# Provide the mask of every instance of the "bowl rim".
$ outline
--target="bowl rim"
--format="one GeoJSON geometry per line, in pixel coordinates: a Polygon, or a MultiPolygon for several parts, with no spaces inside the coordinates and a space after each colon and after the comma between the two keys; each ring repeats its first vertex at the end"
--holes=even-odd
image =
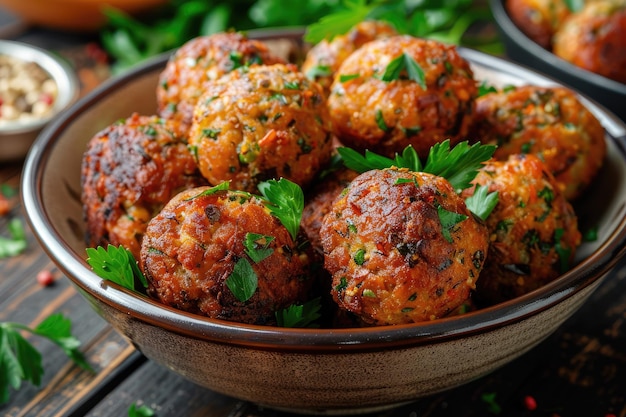
{"type": "Polygon", "coordinates": [[[491,10],[495,20],[503,33],[518,45],[545,62],[560,72],[568,73],[596,87],[626,96],[626,84],[617,81],[577,66],[561,58],[550,51],[545,49],[531,39],[523,32],[519,28],[511,19],[506,11],[504,4],[506,0],[489,0],[491,4],[491,10]]]}
{"type": "MultiPolygon", "coordinates": [[[[72,282],[88,296],[96,298],[101,302],[136,319],[178,334],[213,342],[280,350],[330,352],[378,349],[383,346],[387,349],[441,342],[487,332],[545,311],[601,279],[626,253],[626,216],[594,252],[556,280],[534,291],[512,300],[458,316],[426,322],[402,325],[359,328],[307,329],[284,328],[244,324],[208,318],[184,312],[164,305],[145,296],[140,296],[113,283],[104,281],[91,271],[84,258],[73,251],[50,222],[42,197],[42,175],[57,137],[94,103],[113,91],[122,89],[135,79],[162,68],[170,54],[166,53],[153,58],[121,75],[110,79],[81,99],[44,129],[31,149],[26,159],[22,176],[22,200],[28,222],[44,250],[72,282]]],[[[534,79],[555,82],[550,78],[499,57],[464,48],[458,48],[461,54],[476,63],[483,64],[496,62],[499,70],[505,69],[516,74],[525,73],[534,79]]],[[[605,109],[590,101],[596,112],[604,113],[611,129],[621,136],[612,138],[622,156],[626,161],[626,125],[605,109]]],[[[264,30],[263,35],[275,32],[264,30]]]]}
{"type": "Polygon", "coordinates": [[[40,129],[44,126],[76,100],[79,94],[79,83],[78,78],[75,72],[68,62],[58,55],[39,47],[25,42],[10,40],[0,40],[0,55],[8,55],[26,61],[32,61],[39,65],[43,70],[47,72],[57,85],[57,96],[51,112],[45,117],[41,118],[34,118],[23,121],[18,120],[7,122],[0,126],[0,134],[5,135],[22,133],[40,129]]]}

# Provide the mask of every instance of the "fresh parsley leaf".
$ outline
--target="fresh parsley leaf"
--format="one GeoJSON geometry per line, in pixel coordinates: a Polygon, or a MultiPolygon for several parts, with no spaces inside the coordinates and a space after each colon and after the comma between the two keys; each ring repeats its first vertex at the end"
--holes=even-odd
{"type": "Polygon", "coordinates": [[[562,273],[566,273],[569,269],[570,257],[572,252],[571,248],[566,247],[562,245],[561,240],[565,232],[563,228],[557,228],[554,234],[555,246],[554,244],[555,250],[559,257],[560,271],[562,273]]]}
{"type": "Polygon", "coordinates": [[[501,406],[497,403],[496,398],[496,393],[485,393],[481,395],[481,400],[487,405],[488,409],[488,411],[494,414],[499,414],[502,410],[501,411],[501,406]]]}
{"type": "Polygon", "coordinates": [[[394,165],[394,160],[378,154],[366,150],[363,156],[358,152],[350,148],[344,147],[338,147],[337,151],[343,160],[344,165],[350,169],[355,171],[361,173],[374,169],[383,169],[388,168],[394,165]]]}
{"type": "Polygon", "coordinates": [[[382,81],[388,82],[401,79],[403,72],[406,72],[408,79],[417,82],[423,90],[426,90],[425,75],[423,70],[410,54],[403,53],[391,61],[387,66],[381,78],[382,81]]]}
{"type": "Polygon", "coordinates": [[[267,201],[271,213],[278,218],[287,229],[291,235],[292,239],[295,241],[300,228],[300,224],[304,207],[304,195],[302,189],[296,184],[286,179],[282,178],[279,180],[270,180],[262,182],[257,187],[267,201]]]}
{"type": "Polygon", "coordinates": [[[109,244],[105,250],[101,245],[95,248],[87,248],[86,251],[88,256],[87,262],[92,268],[95,273],[102,278],[116,283],[132,291],[137,291],[135,287],[136,278],[144,288],[148,287],[147,280],[140,270],[132,253],[121,245],[117,247],[109,244]]]}
{"type": "Polygon", "coordinates": [[[453,239],[451,235],[451,230],[459,223],[467,219],[467,216],[453,212],[447,210],[440,206],[437,207],[438,212],[438,216],[442,227],[442,233],[444,237],[448,242],[452,243],[453,239]]]}
{"type": "Polygon", "coordinates": [[[275,240],[275,237],[271,236],[254,233],[246,233],[244,243],[245,251],[248,256],[256,263],[258,263],[265,259],[273,253],[273,250],[270,246],[272,241],[275,240]]]}
{"type": "Polygon", "coordinates": [[[426,163],[422,171],[446,178],[457,191],[462,190],[469,187],[471,182],[475,177],[482,164],[490,159],[495,151],[496,146],[492,145],[483,145],[479,143],[470,146],[467,141],[462,142],[450,149],[450,140],[446,140],[431,147],[426,163]]]}
{"type": "Polygon", "coordinates": [[[422,164],[417,153],[413,147],[409,144],[403,151],[401,155],[396,154],[394,161],[395,166],[399,167],[406,168],[414,172],[418,172],[422,171],[422,164]]]}
{"type": "Polygon", "coordinates": [[[235,265],[232,272],[226,280],[225,282],[227,286],[239,301],[244,302],[251,298],[255,292],[258,286],[258,277],[247,259],[243,258],[240,258],[235,265]]]}
{"type": "Polygon", "coordinates": [[[301,304],[295,304],[276,312],[275,314],[278,326],[292,328],[303,328],[307,327],[312,328],[320,327],[314,322],[321,317],[320,308],[321,310],[321,301],[320,297],[318,297],[299,305],[301,304]]]}
{"type": "Polygon", "coordinates": [[[10,236],[9,238],[0,236],[0,259],[18,255],[26,249],[27,243],[25,231],[21,220],[17,218],[12,218],[8,224],[8,229],[10,236]]]}
{"type": "Polygon", "coordinates": [[[479,84],[478,89],[478,96],[481,97],[487,94],[494,93],[498,91],[496,87],[487,83],[488,82],[484,81],[479,84]]]}
{"type": "Polygon", "coordinates": [[[304,41],[314,44],[326,39],[331,40],[334,36],[346,33],[354,26],[367,18],[367,17],[374,8],[374,5],[368,5],[366,0],[354,0],[350,1],[343,1],[346,8],[324,16],[316,22],[309,25],[306,30],[304,37],[304,41]]]}
{"type": "Polygon", "coordinates": [[[155,412],[151,408],[146,405],[137,406],[134,402],[129,408],[128,413],[128,417],[151,417],[155,415],[155,412]]]}
{"type": "Polygon", "coordinates": [[[229,190],[229,181],[225,181],[215,186],[209,188],[196,195],[189,198],[188,200],[191,200],[199,197],[212,195],[220,191],[224,191],[229,190]]]}
{"type": "Polygon", "coordinates": [[[473,195],[465,199],[466,206],[470,211],[484,221],[493,210],[499,201],[499,196],[497,190],[496,192],[488,193],[488,187],[480,185],[477,185],[473,195]]]}
{"type": "Polygon", "coordinates": [[[28,381],[37,386],[41,383],[41,378],[44,372],[41,353],[21,335],[19,331],[26,331],[47,338],[61,348],[69,358],[82,368],[90,371],[94,371],[79,350],[80,342],[71,335],[71,321],[58,312],[47,317],[34,329],[19,323],[7,322],[0,323],[0,404],[8,402],[9,396],[9,388],[19,389],[23,381],[28,381]]]}
{"type": "Polygon", "coordinates": [[[375,113],[375,119],[377,124],[379,128],[385,132],[387,132],[390,130],[389,126],[385,123],[384,117],[382,113],[382,110],[378,109],[377,109],[375,113]]]}

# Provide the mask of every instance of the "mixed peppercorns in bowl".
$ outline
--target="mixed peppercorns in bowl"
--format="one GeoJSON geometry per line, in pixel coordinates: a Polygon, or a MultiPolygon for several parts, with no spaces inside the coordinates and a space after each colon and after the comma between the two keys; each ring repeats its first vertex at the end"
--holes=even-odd
{"type": "Polygon", "coordinates": [[[0,161],[16,160],[24,157],[42,129],[54,116],[67,107],[76,99],[79,90],[77,78],[70,65],[57,56],[40,48],[25,43],[2,40],[0,44],[0,161]]]}

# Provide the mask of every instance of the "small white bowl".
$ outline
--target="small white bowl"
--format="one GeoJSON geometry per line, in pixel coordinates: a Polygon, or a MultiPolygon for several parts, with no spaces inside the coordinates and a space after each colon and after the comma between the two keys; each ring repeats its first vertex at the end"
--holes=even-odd
{"type": "Polygon", "coordinates": [[[5,123],[0,126],[0,162],[18,160],[25,157],[32,144],[46,124],[77,99],[79,91],[79,84],[76,74],[69,64],[59,57],[38,47],[16,41],[0,40],[0,55],[9,55],[27,62],[34,62],[47,72],[57,85],[58,92],[51,111],[41,118],[34,118],[26,120],[17,120],[5,123]]]}

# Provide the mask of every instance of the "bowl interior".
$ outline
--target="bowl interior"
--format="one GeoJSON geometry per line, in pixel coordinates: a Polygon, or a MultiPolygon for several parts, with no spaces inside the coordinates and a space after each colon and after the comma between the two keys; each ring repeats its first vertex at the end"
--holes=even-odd
{"type": "MultiPolygon", "coordinates": [[[[225,324],[179,312],[104,286],[98,277],[90,271],[85,261],[84,229],[80,199],[80,182],[81,160],[87,143],[93,135],[113,122],[129,116],[134,112],[149,115],[156,112],[155,94],[158,77],[168,57],[161,56],[125,75],[110,81],[74,105],[71,110],[46,128],[32,149],[26,164],[23,181],[24,203],[32,227],[47,252],[76,284],[93,295],[118,305],[125,311],[147,311],[165,322],[174,322],[192,332],[213,331],[225,324]]],[[[286,333],[298,335],[298,341],[313,344],[321,338],[330,343],[367,343],[375,332],[379,338],[415,337],[457,334],[465,330],[498,324],[519,318],[551,303],[555,303],[572,292],[585,287],[605,273],[617,261],[614,257],[623,255],[626,232],[626,165],[625,144],[626,128],[622,122],[594,103],[583,98],[607,129],[608,156],[604,166],[594,184],[576,207],[580,217],[581,228],[598,227],[598,237],[596,241],[584,243],[578,252],[577,265],[557,281],[519,299],[460,317],[384,330],[368,329],[308,333],[304,330],[288,329],[286,333]]],[[[553,85],[553,81],[509,62],[478,52],[464,49],[460,52],[471,62],[477,79],[496,85],[524,84],[553,85]]],[[[229,323],[224,326],[240,330],[244,333],[254,327],[229,323]]],[[[280,335],[272,335],[273,329],[257,329],[274,340],[282,340],[280,335]]]]}

